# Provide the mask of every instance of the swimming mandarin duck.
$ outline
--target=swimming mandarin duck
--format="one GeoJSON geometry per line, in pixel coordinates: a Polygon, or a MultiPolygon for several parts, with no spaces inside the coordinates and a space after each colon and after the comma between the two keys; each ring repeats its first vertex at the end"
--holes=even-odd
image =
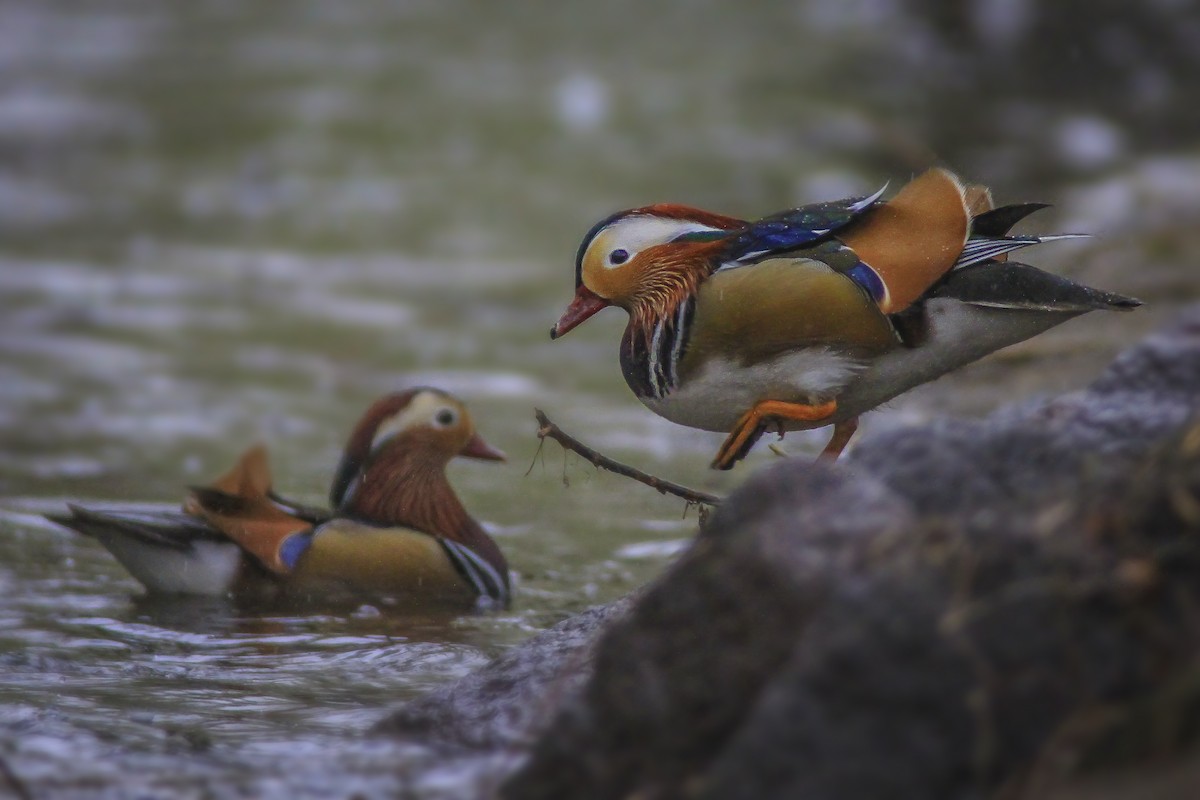
{"type": "Polygon", "coordinates": [[[72,505],[68,514],[48,518],[97,539],[151,592],[236,596],[244,598],[389,596],[414,604],[447,602],[507,604],[510,592],[506,560],[495,542],[467,512],[445,476],[445,467],[454,457],[504,461],[504,454],[481,439],[463,402],[437,389],[423,388],[386,395],[369,408],[353,430],[333,480],[330,496],[333,511],[310,508],[276,496],[262,445],[247,450],[236,466],[209,486],[190,489],[181,513],[131,510],[91,510],[72,505]]]}
{"type": "Polygon", "coordinates": [[[648,408],[675,423],[728,434],[712,465],[726,470],[743,458],[764,432],[835,426],[822,456],[836,459],[853,435],[860,415],[913,387],[1094,309],[1129,310],[1141,304],[1135,299],[1092,289],[1006,258],[1013,250],[1070,236],[1009,236],[1010,227],[1045,204],[1028,203],[995,208],[985,187],[965,186],[948,170],[932,169],[914,179],[889,201],[880,200],[882,194],[805,206],[751,222],[680,205],[660,204],[618,212],[590,229],[576,254],[576,296],[550,333],[557,339],[609,305],[623,308],[630,315],[619,352],[625,381],[648,408]]]}

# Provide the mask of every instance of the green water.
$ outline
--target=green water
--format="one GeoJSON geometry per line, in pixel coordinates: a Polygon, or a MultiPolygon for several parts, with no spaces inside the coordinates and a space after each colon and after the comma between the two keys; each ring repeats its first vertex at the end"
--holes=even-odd
{"type": "MultiPolygon", "coordinates": [[[[1140,49],[1139,70],[1121,70],[1119,36],[1190,30],[1160,3],[1136,27],[1102,17],[1063,49],[1053,74],[1012,54],[1041,52],[1059,23],[1031,7],[1005,42],[984,37],[989,2],[964,17],[932,3],[606,4],[396,3],[30,2],[0,3],[0,754],[40,797],[350,797],[353,793],[459,797],[485,787],[491,762],[363,737],[388,706],[458,676],[574,611],[621,595],[657,574],[696,523],[683,504],[594,469],[550,443],[538,454],[534,406],[606,454],[707,491],[726,492],[776,457],[763,448],[728,476],[705,469],[721,437],[676,427],[646,412],[625,388],[615,359],[622,314],[610,310],[556,343],[546,333],[572,295],[572,254],[587,227],[611,210],[669,199],[746,216],[898,183],[936,155],[1009,200],[1050,199],[1060,205],[1034,228],[1063,227],[1102,235],[1032,256],[1039,265],[1153,302],[1135,315],[1083,320],[917,391],[864,421],[863,433],[1081,385],[1119,348],[1200,293],[1193,267],[1200,164],[1191,116],[1196,47],[1140,49]],[[370,608],[293,616],[252,614],[221,604],[137,600],[138,587],[101,547],[39,520],[66,500],[177,504],[183,487],[216,476],[252,441],[268,442],[280,491],[320,503],[349,426],[377,395],[412,384],[437,384],[467,400],[485,437],[510,455],[508,465],[455,464],[451,477],[468,507],[493,531],[516,572],[516,602],[504,613],[453,619],[416,618],[370,608]]],[[[789,436],[789,452],[812,455],[824,443],[821,434],[789,436]]]]}

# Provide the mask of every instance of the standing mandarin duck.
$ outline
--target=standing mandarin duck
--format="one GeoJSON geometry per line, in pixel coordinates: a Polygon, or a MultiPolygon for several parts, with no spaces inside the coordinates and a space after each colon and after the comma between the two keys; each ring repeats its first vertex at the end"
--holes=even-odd
{"type": "Polygon", "coordinates": [[[424,388],[386,395],[369,407],[349,438],[330,490],[331,512],[283,500],[274,493],[264,447],[249,449],[232,469],[209,486],[190,489],[181,513],[128,510],[90,510],[72,505],[68,514],[48,519],[97,539],[151,592],[233,596],[254,599],[323,597],[388,596],[413,605],[455,603],[507,604],[510,593],[507,564],[496,543],[463,507],[446,477],[445,468],[454,456],[499,461],[506,457],[479,437],[463,402],[438,389],[424,388]]]}
{"type": "Polygon", "coordinates": [[[625,309],[630,317],[619,351],[625,381],[648,408],[675,423],[728,434],[712,464],[726,470],[742,459],[764,432],[833,426],[833,435],[821,456],[836,459],[853,435],[860,415],[909,389],[1095,308],[1128,311],[1140,301],[1083,286],[1005,258],[1009,252],[1063,236],[1008,236],[1011,226],[1045,205],[1033,203],[994,208],[988,189],[965,185],[945,169],[932,169],[913,180],[890,201],[879,200],[883,193],[787,210],[752,222],[671,203],[621,211],[597,223],[584,238],[576,258],[576,296],[550,333],[556,339],[611,304],[625,309]]]}

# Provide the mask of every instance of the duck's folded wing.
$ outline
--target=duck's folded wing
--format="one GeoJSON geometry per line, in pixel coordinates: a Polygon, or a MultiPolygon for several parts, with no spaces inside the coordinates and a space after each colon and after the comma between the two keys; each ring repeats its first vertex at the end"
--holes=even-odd
{"type": "Polygon", "coordinates": [[[825,239],[861,217],[875,205],[885,190],[886,186],[873,195],[813,204],[775,214],[749,224],[746,229],[730,239],[725,254],[729,268],[768,257],[811,246],[825,239]]]}
{"type": "Polygon", "coordinates": [[[49,520],[88,536],[103,538],[118,535],[132,538],[148,544],[187,552],[199,541],[218,542],[225,541],[225,537],[202,520],[182,512],[116,508],[105,510],[93,510],[69,503],[68,508],[70,513],[46,515],[49,520]]]}
{"type": "Polygon", "coordinates": [[[267,497],[281,510],[289,515],[307,522],[314,526],[320,525],[331,520],[334,516],[333,512],[326,508],[301,503],[281,496],[272,490],[267,492],[267,497]]]}
{"type": "Polygon", "coordinates": [[[185,507],[218,531],[229,541],[235,543],[270,572],[279,575],[288,575],[293,571],[300,556],[307,549],[313,525],[305,519],[292,515],[279,507],[265,494],[260,497],[243,497],[229,494],[210,487],[192,487],[185,507]]]}
{"type": "Polygon", "coordinates": [[[882,310],[889,314],[901,311],[918,299],[958,262],[970,231],[971,207],[990,204],[986,195],[968,191],[953,174],[943,169],[932,169],[913,180],[891,200],[874,206],[858,220],[836,235],[878,279],[883,290],[877,299],[882,310]]]}
{"type": "Polygon", "coordinates": [[[307,547],[313,524],[309,518],[312,514],[278,504],[271,489],[271,476],[264,447],[257,445],[246,452],[230,470],[208,486],[191,488],[184,505],[185,511],[200,518],[241,548],[269,571],[278,575],[287,575],[292,572],[299,557],[307,547]]]}

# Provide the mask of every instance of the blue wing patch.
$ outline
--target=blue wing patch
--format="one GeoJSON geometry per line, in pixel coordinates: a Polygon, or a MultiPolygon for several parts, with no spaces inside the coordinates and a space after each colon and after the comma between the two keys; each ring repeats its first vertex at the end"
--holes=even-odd
{"type": "Polygon", "coordinates": [[[279,550],[280,559],[289,570],[294,570],[301,557],[311,546],[313,539],[313,531],[309,530],[289,535],[281,544],[279,550]]]}
{"type": "Polygon", "coordinates": [[[809,205],[775,214],[755,222],[731,240],[726,256],[729,260],[744,263],[766,255],[794,250],[822,240],[860,217],[876,203],[886,189],[886,185],[873,195],[809,205]]]}
{"type": "Polygon", "coordinates": [[[855,266],[847,270],[845,274],[866,291],[876,304],[881,304],[887,297],[886,287],[878,273],[871,267],[860,260],[855,266]]]}

